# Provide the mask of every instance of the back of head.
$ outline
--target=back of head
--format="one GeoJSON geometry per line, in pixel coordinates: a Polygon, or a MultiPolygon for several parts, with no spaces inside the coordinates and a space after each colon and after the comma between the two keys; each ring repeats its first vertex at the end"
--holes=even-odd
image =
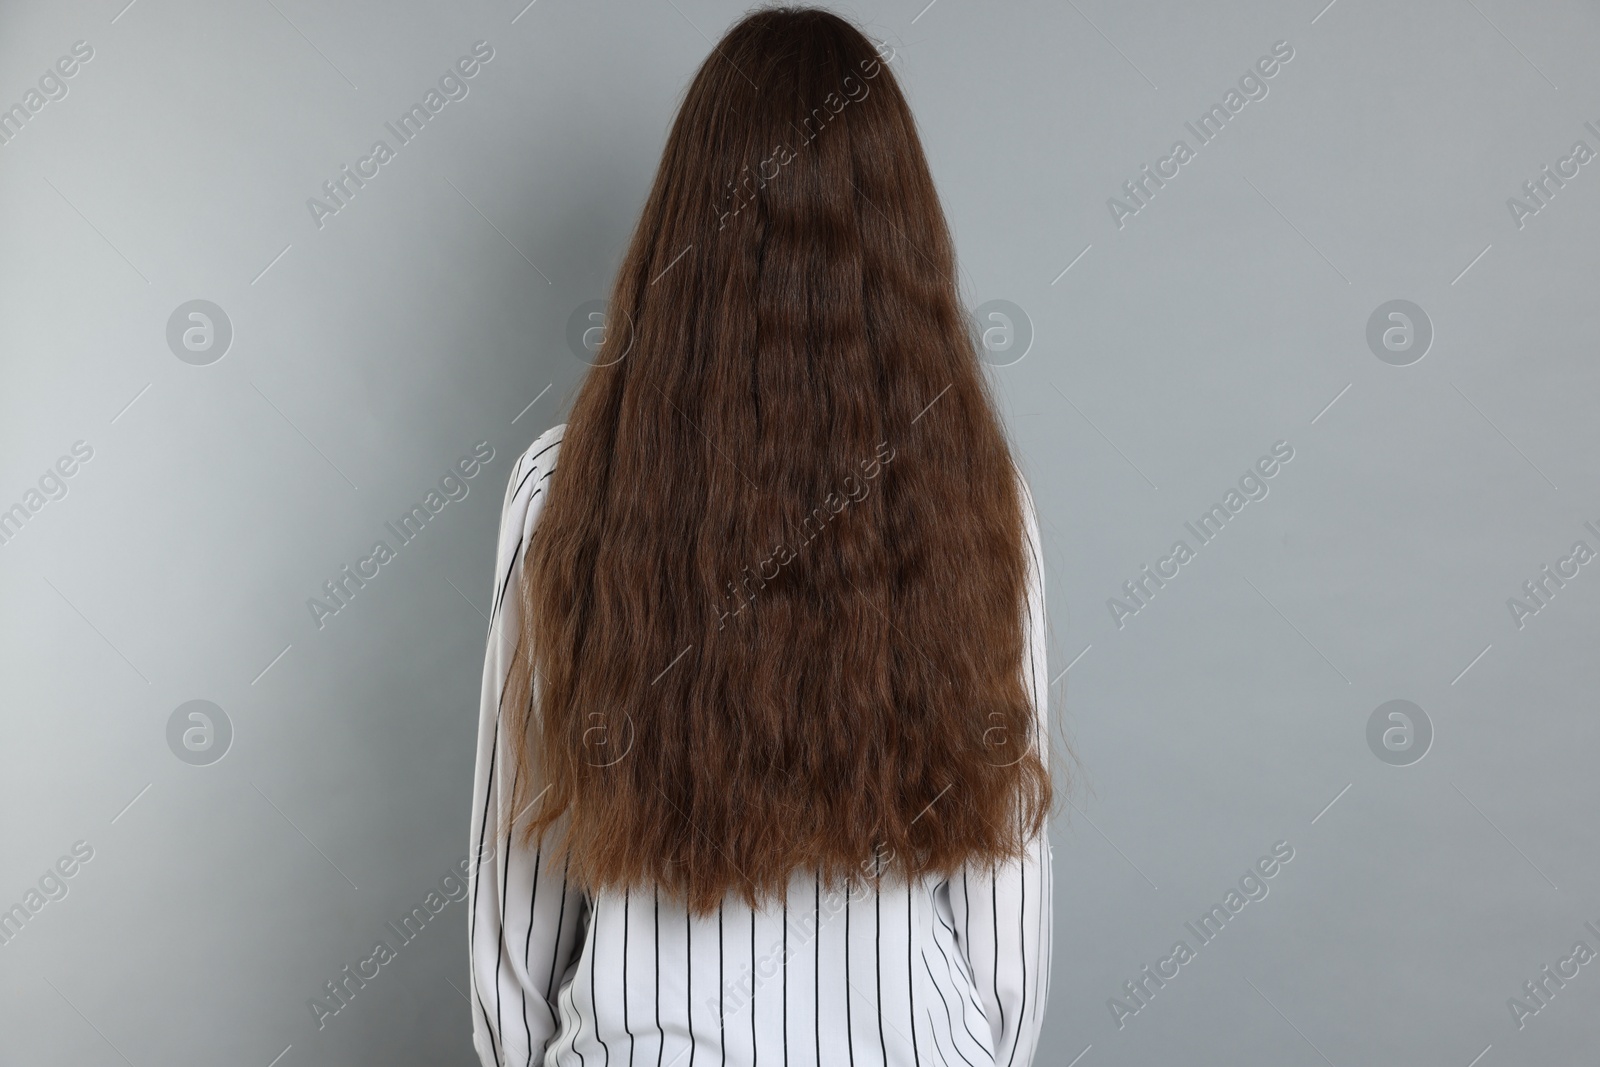
{"type": "Polygon", "coordinates": [[[591,888],[654,883],[704,914],[733,890],[752,902],[782,891],[797,867],[833,878],[861,873],[951,873],[963,863],[1014,856],[1047,815],[1052,790],[1022,669],[1026,576],[1021,490],[957,291],[953,248],[911,114],[882,51],[841,17],[817,9],[775,8],[750,13],[715,46],[688,88],[610,297],[606,337],[573,405],[520,588],[524,624],[503,707],[519,782],[511,810],[526,813],[525,840],[557,827],[573,880],[591,888]]]}

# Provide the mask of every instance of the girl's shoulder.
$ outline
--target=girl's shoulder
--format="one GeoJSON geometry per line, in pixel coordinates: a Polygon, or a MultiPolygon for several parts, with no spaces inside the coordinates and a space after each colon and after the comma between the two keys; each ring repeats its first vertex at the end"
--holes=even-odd
{"type": "Polygon", "coordinates": [[[512,471],[513,496],[516,488],[522,481],[524,476],[537,467],[542,473],[552,469],[566,425],[562,423],[553,425],[540,434],[519,457],[512,471]]]}

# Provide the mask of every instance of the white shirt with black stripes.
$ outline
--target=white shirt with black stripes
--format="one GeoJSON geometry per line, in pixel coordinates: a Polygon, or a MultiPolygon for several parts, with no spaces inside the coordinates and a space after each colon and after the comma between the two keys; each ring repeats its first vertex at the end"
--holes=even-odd
{"type": "MultiPolygon", "coordinates": [[[[510,790],[498,700],[516,644],[518,605],[515,589],[557,459],[563,424],[542,434],[516,463],[504,501],[482,692],[472,811],[469,934],[474,1045],[483,1065],[633,1067],[946,1065],[1028,1067],[1034,1056],[1049,990],[1052,935],[1051,849],[1047,833],[1037,835],[1023,859],[997,868],[973,867],[952,878],[925,878],[881,887],[821,885],[811,871],[794,872],[786,902],[755,911],[731,894],[715,915],[691,919],[680,904],[647,889],[586,895],[566,882],[563,862],[497,838],[496,829],[510,790]]],[[[1041,753],[1046,731],[1046,634],[1039,531],[1032,495],[1021,477],[1029,550],[1027,678],[1039,716],[1041,753]]]]}

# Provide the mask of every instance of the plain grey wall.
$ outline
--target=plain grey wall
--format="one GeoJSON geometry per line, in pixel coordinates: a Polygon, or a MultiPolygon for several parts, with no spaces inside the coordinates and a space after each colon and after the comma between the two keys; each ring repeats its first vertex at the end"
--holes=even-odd
{"type": "MultiPolygon", "coordinates": [[[[1600,1045],[1600,967],[1573,945],[1600,951],[1595,633],[1600,605],[1600,480],[1595,467],[1600,197],[1600,18],[1591,5],[1497,0],[986,3],[915,0],[841,8],[894,48],[958,242],[969,306],[1007,300],[989,370],[1043,513],[1052,629],[1052,718],[1081,761],[1057,825],[1053,986],[1041,1064],[1572,1064],[1600,1045]],[[1279,841],[1292,857],[1207,942],[1189,930],[1279,841]],[[1205,544],[1187,527],[1220,502],[1231,517],[1205,544]],[[1189,128],[1216,104],[1228,120],[1207,144],[1189,128]],[[1276,446],[1293,456],[1260,481],[1244,476],[1276,446]]],[[[605,293],[686,79],[743,7],[710,0],[376,3],[8,0],[0,10],[0,107],[18,106],[0,149],[0,509],[21,505],[0,549],[0,907],[42,905],[0,951],[0,1062],[8,1064],[469,1064],[464,905],[455,902],[320,1031],[305,1003],[428,893],[466,852],[470,768],[498,505],[514,456],[563,413],[584,366],[566,343],[573,311],[605,293]],[[494,456],[413,542],[320,628],[306,604],[481,441],[494,456]],[[480,40],[493,58],[335,214],[317,219],[307,205],[480,40]],[[212,702],[214,733],[181,741],[193,700],[212,702]],[[193,300],[210,301],[211,336],[181,341],[193,300]]]]}

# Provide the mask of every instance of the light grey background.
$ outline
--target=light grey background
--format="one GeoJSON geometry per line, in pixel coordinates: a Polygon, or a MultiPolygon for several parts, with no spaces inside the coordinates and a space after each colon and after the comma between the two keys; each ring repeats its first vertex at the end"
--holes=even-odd
{"type": "MultiPolygon", "coordinates": [[[[1600,17],[1591,5],[1500,0],[990,3],[916,0],[841,8],[893,46],[957,239],[969,307],[1000,298],[1022,307],[1036,335],[1026,357],[990,372],[1041,508],[1049,559],[1054,724],[1082,761],[1053,832],[1057,876],[1053,984],[1040,1064],[1576,1064],[1600,1047],[1600,963],[1587,964],[1519,1029],[1507,1001],[1600,925],[1595,632],[1600,615],[1600,562],[1586,565],[1519,629],[1506,602],[1581,539],[1600,550],[1595,358],[1600,162],[1589,163],[1519,228],[1506,202],[1581,139],[1600,150],[1600,17]],[[1295,457],[1123,627],[1106,605],[1279,440],[1295,457]],[[1120,229],[1107,204],[1281,39],[1295,58],[1120,229]],[[1107,1002],[1157,960],[1278,840],[1295,858],[1121,1028],[1107,1002]],[[1415,701],[1435,730],[1426,759],[1392,767],[1367,747],[1368,716],[1389,699],[1415,701]],[[1393,367],[1367,347],[1368,316],[1395,298],[1419,304],[1436,334],[1420,362],[1393,367]]],[[[95,54],[0,152],[0,507],[11,507],[80,439],[94,454],[0,551],[0,908],[17,903],[78,840],[95,853],[0,953],[0,1062],[7,1064],[469,1064],[464,905],[448,908],[320,1032],[306,1003],[466,854],[471,759],[497,511],[514,456],[563,413],[584,368],[564,341],[572,310],[605,294],[686,79],[742,7],[708,0],[419,4],[107,0],[75,5],[8,1],[0,9],[0,106],[10,107],[79,39],[95,54]],[[495,457],[396,560],[319,630],[305,604],[481,440],[495,457]],[[305,204],[481,39],[495,58],[322,229],[305,204]],[[232,348],[206,367],[180,361],[165,340],[169,315],[192,299],[215,301],[232,321],[232,348]],[[235,734],[223,760],[194,767],[167,747],[168,717],[195,698],[224,708],[235,734]]]]}

